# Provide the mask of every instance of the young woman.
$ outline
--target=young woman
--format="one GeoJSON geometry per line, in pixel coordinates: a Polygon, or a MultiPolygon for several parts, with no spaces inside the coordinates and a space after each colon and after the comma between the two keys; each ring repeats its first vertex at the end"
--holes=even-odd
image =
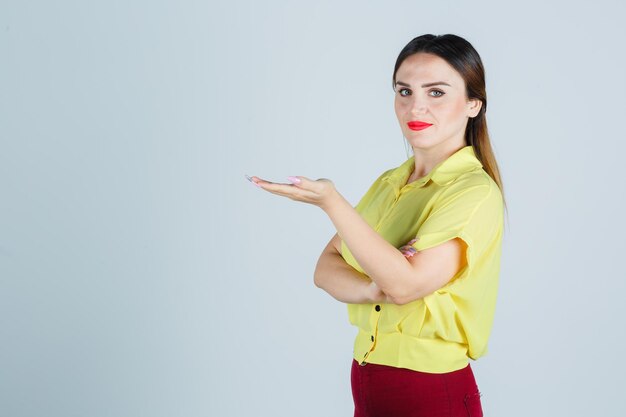
{"type": "Polygon", "coordinates": [[[414,154],[399,166],[382,172],[354,208],[342,196],[328,179],[312,180],[301,176],[288,178],[292,184],[273,183],[257,177],[249,178],[256,185],[272,193],[319,206],[330,218],[337,230],[320,257],[314,275],[315,284],[348,306],[349,321],[359,329],[354,345],[351,378],[356,417],[451,416],[482,416],[481,396],[469,362],[485,355],[495,310],[503,230],[504,200],[499,172],[490,144],[485,115],[487,103],[484,70],[480,57],[468,40],[451,34],[437,36],[428,34],[413,38],[397,57],[392,80],[395,96],[395,111],[402,131],[414,154]]]}

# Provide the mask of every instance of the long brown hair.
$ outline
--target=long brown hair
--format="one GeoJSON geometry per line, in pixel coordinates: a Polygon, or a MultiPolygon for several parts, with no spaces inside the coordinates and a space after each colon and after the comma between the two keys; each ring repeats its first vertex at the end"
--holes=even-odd
{"type": "Polygon", "coordinates": [[[478,99],[483,103],[479,112],[475,117],[469,119],[466,127],[465,136],[466,145],[471,145],[477,157],[481,162],[485,171],[489,174],[501,190],[506,210],[506,202],[504,198],[504,189],[497,162],[491,146],[486,120],[487,100],[485,82],[485,71],[479,54],[469,42],[463,38],[453,34],[436,35],[430,34],[424,34],[413,39],[403,48],[398,57],[395,64],[392,81],[392,87],[395,91],[396,74],[403,61],[411,55],[421,52],[437,55],[450,64],[461,76],[464,80],[466,85],[466,94],[468,99],[478,99]]]}

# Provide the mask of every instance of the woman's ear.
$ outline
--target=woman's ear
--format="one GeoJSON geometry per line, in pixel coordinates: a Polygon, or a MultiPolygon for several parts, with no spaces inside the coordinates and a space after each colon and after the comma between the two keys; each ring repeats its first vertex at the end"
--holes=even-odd
{"type": "Polygon", "coordinates": [[[477,116],[482,106],[482,101],[479,99],[472,99],[468,100],[468,117],[473,118],[477,116]]]}

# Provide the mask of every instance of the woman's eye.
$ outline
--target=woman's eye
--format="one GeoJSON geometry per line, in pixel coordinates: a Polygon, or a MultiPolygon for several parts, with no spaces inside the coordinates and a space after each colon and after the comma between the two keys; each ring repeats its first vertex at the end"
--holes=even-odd
{"type": "MultiPolygon", "coordinates": [[[[403,88],[398,90],[399,95],[405,97],[411,95],[411,91],[409,89],[403,88]]],[[[444,95],[445,93],[439,90],[432,90],[428,93],[430,93],[432,97],[440,97],[444,95]]]]}

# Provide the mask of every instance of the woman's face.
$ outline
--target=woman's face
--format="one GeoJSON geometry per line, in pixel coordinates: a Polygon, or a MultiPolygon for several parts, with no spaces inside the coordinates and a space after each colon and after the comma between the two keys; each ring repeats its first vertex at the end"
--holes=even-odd
{"type": "Polygon", "coordinates": [[[467,100],[465,82],[458,72],[443,59],[433,54],[425,53],[417,53],[406,58],[399,67],[396,74],[395,97],[394,107],[400,126],[405,137],[414,149],[430,149],[438,146],[448,150],[455,149],[465,146],[464,134],[468,118],[476,116],[480,109],[481,104],[480,100],[467,100]],[[417,121],[432,124],[424,129],[417,121]]]}

